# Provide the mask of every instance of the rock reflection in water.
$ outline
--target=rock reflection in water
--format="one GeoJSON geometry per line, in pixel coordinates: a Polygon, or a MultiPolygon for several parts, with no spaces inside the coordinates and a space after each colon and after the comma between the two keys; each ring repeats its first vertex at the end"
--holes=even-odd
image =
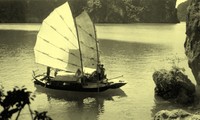
{"type": "Polygon", "coordinates": [[[196,86],[195,90],[196,88],[196,91],[194,101],[193,103],[184,105],[183,104],[179,104],[175,102],[170,102],[163,99],[162,98],[155,95],[155,100],[154,98],[155,103],[151,110],[152,112],[152,119],[155,115],[155,114],[162,110],[166,110],[171,111],[176,110],[174,111],[178,110],[182,110],[192,114],[194,114],[198,113],[198,112],[200,109],[200,86],[196,86]]]}

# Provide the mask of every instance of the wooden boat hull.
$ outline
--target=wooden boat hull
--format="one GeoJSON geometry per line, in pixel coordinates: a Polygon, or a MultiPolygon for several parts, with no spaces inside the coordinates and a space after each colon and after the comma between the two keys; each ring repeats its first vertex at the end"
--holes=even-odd
{"type": "MultiPolygon", "coordinates": [[[[39,85],[46,88],[60,90],[71,91],[88,92],[101,92],[105,91],[109,89],[115,89],[119,88],[124,85],[126,84],[126,82],[120,81],[116,83],[112,82],[104,83],[99,83],[102,85],[98,87],[90,87],[84,86],[80,83],[74,82],[68,82],[58,81],[54,81],[46,82],[46,80],[42,80],[38,79],[35,77],[34,78],[34,83],[35,85],[39,85]]],[[[97,84],[96,82],[95,84],[97,84]]]]}

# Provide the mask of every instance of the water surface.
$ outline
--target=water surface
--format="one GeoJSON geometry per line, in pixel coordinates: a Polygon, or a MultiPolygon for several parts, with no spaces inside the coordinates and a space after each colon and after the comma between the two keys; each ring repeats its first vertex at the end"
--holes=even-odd
{"type": "MultiPolygon", "coordinates": [[[[53,119],[64,120],[110,120],[137,120],[142,119],[147,120],[152,119],[156,112],[162,109],[168,109],[181,108],[180,106],[168,103],[169,102],[155,100],[154,95],[154,88],[155,86],[152,79],[152,75],[154,71],[163,68],[171,69],[172,61],[175,57],[181,60],[176,64],[186,68],[186,72],[195,84],[191,71],[188,68],[183,46],[185,38],[185,23],[181,23],[179,24],[97,24],[97,35],[100,40],[101,60],[104,64],[107,71],[107,76],[110,78],[122,75],[125,77],[121,78],[129,83],[118,90],[111,90],[104,93],[94,94],[90,94],[54,91],[50,90],[47,91],[38,87],[34,86],[32,79],[32,70],[39,69],[45,69],[45,67],[34,63],[34,56],[33,49],[40,24],[4,24],[0,25],[0,74],[0,81],[6,90],[10,90],[15,86],[25,86],[36,95],[35,101],[32,101],[31,108],[40,111],[48,111],[48,113],[53,119]]],[[[29,119],[28,111],[24,110],[21,115],[21,119],[29,119]]],[[[183,107],[183,109],[188,109],[183,107]]]]}

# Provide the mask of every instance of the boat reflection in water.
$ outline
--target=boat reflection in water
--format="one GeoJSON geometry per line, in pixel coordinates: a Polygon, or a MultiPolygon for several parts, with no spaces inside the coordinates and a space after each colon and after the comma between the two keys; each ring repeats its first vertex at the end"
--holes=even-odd
{"type": "Polygon", "coordinates": [[[39,85],[35,85],[36,89],[35,93],[38,94],[45,94],[47,97],[49,103],[52,108],[50,107],[48,111],[48,115],[51,116],[51,115],[58,119],[66,119],[77,120],[81,119],[94,120],[98,119],[101,114],[104,113],[104,102],[107,101],[114,101],[115,97],[116,97],[119,99],[125,97],[127,97],[126,93],[123,90],[119,89],[112,89],[102,92],[97,93],[91,92],[83,92],[65,91],[61,90],[49,89],[43,87],[39,85]],[[52,106],[51,103],[54,104],[56,100],[60,102],[56,102],[60,104],[63,102],[63,103],[62,107],[57,107],[60,105],[56,105],[55,108],[53,104],[52,106]],[[50,109],[54,109],[54,111],[56,110],[56,117],[53,111],[53,110],[50,109]],[[57,112],[58,112],[62,113],[59,115],[58,116],[57,112]]]}
{"type": "Polygon", "coordinates": [[[50,97],[52,97],[58,99],[63,99],[67,101],[76,101],[82,99],[89,98],[87,97],[95,98],[99,98],[107,100],[112,100],[112,97],[118,96],[119,97],[125,97],[127,96],[123,90],[119,89],[110,89],[106,91],[97,93],[95,92],[81,92],[67,91],[51,89],[48,89],[38,85],[36,85],[34,86],[38,89],[36,89],[36,92],[40,93],[44,93],[48,95],[50,97]]]}

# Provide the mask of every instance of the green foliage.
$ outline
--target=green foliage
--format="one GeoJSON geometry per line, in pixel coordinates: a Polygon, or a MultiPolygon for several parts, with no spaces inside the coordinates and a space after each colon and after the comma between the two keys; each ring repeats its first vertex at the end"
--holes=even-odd
{"type": "Polygon", "coordinates": [[[88,0],[87,3],[87,5],[83,8],[90,13],[99,9],[102,7],[102,2],[99,0],[88,0]]]}
{"type": "Polygon", "coordinates": [[[178,65],[181,61],[181,59],[177,57],[172,58],[174,59],[168,59],[172,65],[172,69],[170,70],[162,69],[154,72],[153,75],[153,79],[156,86],[155,89],[155,94],[158,96],[162,97],[163,99],[182,104],[187,105],[185,104],[190,104],[194,102],[194,100],[195,86],[188,77],[188,76],[184,74],[185,69],[178,66],[180,65],[178,65]]]}
{"type": "Polygon", "coordinates": [[[141,6],[144,6],[144,11],[143,9],[141,18],[143,22],[152,22],[167,23],[165,22],[175,23],[179,22],[178,18],[177,17],[177,11],[175,7],[176,3],[176,0],[141,0],[141,6]]]}
{"type": "Polygon", "coordinates": [[[186,19],[187,9],[191,1],[192,0],[188,0],[178,5],[177,10],[177,14],[180,21],[186,21],[186,19]]]}
{"type": "Polygon", "coordinates": [[[26,88],[22,88],[20,89],[17,87],[16,87],[12,90],[14,91],[9,91],[8,90],[7,95],[1,94],[3,96],[0,96],[1,98],[0,104],[3,108],[3,110],[0,114],[0,116],[2,119],[6,119],[11,118],[14,113],[18,112],[18,115],[24,107],[25,105],[29,105],[30,103],[30,92],[25,90],[27,89],[26,88]]]}
{"type": "MultiPolygon", "coordinates": [[[[68,0],[73,13],[74,17],[80,14],[81,10],[86,10],[89,14],[94,22],[99,23],[119,23],[142,22],[178,22],[176,14],[175,3],[176,5],[176,0],[68,0]]],[[[48,16],[53,9],[66,2],[67,0],[11,0],[6,0],[8,1],[2,0],[4,1],[0,1],[0,22],[42,22],[43,19],[48,16]]]]}
{"type": "Polygon", "coordinates": [[[181,58],[175,55],[173,58],[167,58],[167,61],[171,64],[172,70],[170,71],[179,72],[180,71],[181,72],[185,72],[185,68],[184,67],[180,67],[181,60],[182,61],[186,59],[182,58],[181,58]]]}
{"type": "Polygon", "coordinates": [[[144,9],[144,7],[142,7],[134,5],[134,3],[137,3],[137,1],[133,0],[123,0],[124,4],[125,4],[127,20],[129,22],[139,22],[141,18],[139,17],[142,12],[144,9]]]}
{"type": "Polygon", "coordinates": [[[3,109],[0,113],[0,119],[3,120],[7,120],[12,118],[13,114],[17,113],[17,115],[16,120],[18,119],[22,110],[25,106],[28,106],[31,117],[33,120],[33,115],[35,116],[34,119],[35,120],[53,120],[48,116],[45,114],[48,112],[42,112],[40,113],[36,111],[34,115],[30,107],[31,101],[32,100],[34,100],[35,95],[31,95],[31,92],[27,90],[24,86],[22,88],[16,87],[14,87],[12,91],[7,91],[7,94],[4,94],[4,91],[2,86],[1,85],[0,92],[0,105],[3,109]]]}
{"type": "Polygon", "coordinates": [[[42,112],[35,111],[35,115],[34,120],[52,120],[52,118],[51,118],[45,114],[47,114],[47,112],[46,111],[42,112]]]}
{"type": "Polygon", "coordinates": [[[2,104],[3,97],[5,97],[4,90],[4,88],[1,84],[0,86],[0,104],[2,104]]]}

